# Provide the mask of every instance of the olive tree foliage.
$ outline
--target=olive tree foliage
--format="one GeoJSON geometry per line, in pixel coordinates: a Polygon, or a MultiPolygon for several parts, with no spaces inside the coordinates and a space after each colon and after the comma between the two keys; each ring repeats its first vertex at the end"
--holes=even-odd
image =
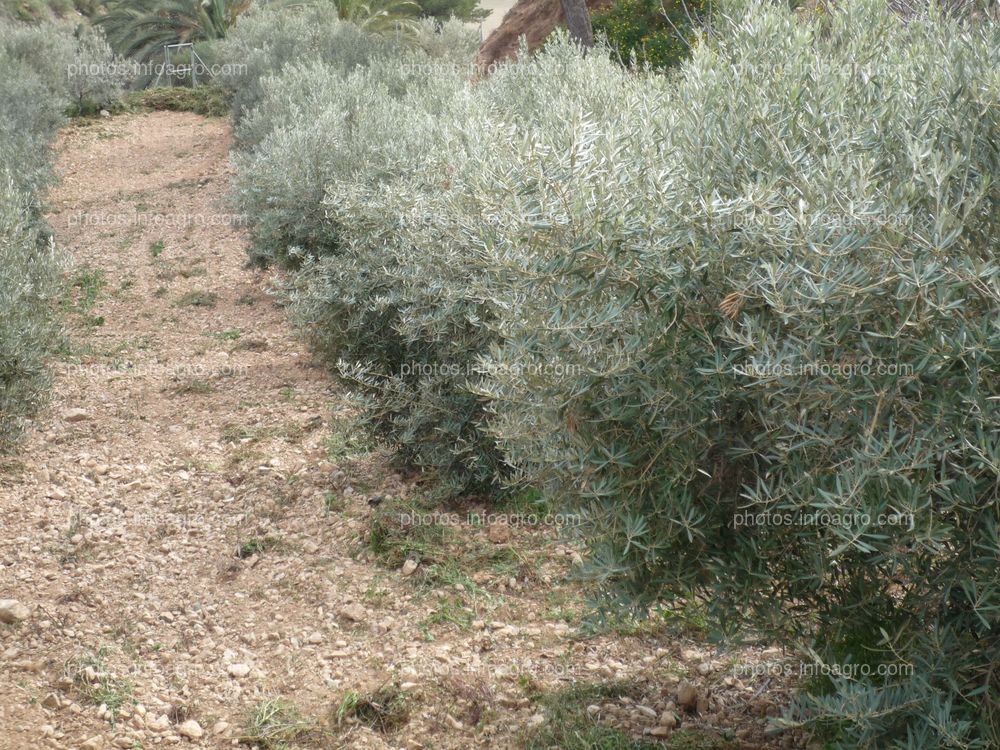
{"type": "Polygon", "coordinates": [[[96,112],[100,108],[112,106],[120,97],[133,76],[132,65],[114,53],[100,29],[84,25],[77,27],[67,23],[28,26],[0,21],[0,44],[9,55],[25,64],[49,89],[50,95],[59,99],[71,114],[96,112]]]}
{"type": "MultiPolygon", "coordinates": [[[[473,415],[482,407],[479,399],[459,387],[465,375],[422,378],[410,374],[421,363],[442,360],[446,349],[472,363],[460,331],[464,324],[437,326],[434,342],[410,342],[393,331],[392,303],[370,307],[367,296],[386,283],[375,274],[361,280],[349,274],[374,261],[371,253],[391,254],[367,228],[401,219],[407,210],[401,186],[428,173],[428,160],[443,168],[461,149],[474,147],[476,138],[455,130],[452,124],[466,122],[474,35],[451,22],[433,30],[428,24],[414,37],[400,41],[357,37],[362,55],[337,59],[289,54],[288,63],[258,80],[259,104],[241,117],[236,135],[243,150],[236,157],[238,172],[232,196],[241,210],[251,217],[251,257],[258,262],[306,267],[296,280],[296,314],[318,350],[327,355],[333,370],[371,398],[368,422],[377,435],[398,448],[403,459],[435,472],[452,491],[490,489],[499,470],[499,453],[487,445],[473,415]],[[338,336],[348,319],[360,326],[377,325],[393,341],[338,336]],[[376,192],[388,201],[377,209],[369,204],[370,195],[376,192]],[[359,307],[346,309],[347,299],[357,299],[359,307]],[[419,380],[419,396],[409,387],[419,380]]],[[[430,196],[445,186],[436,178],[419,189],[430,196]]],[[[432,221],[425,226],[425,242],[434,242],[432,221]]],[[[357,33],[341,23],[344,36],[357,33]]]]}
{"type": "MultiPolygon", "coordinates": [[[[994,23],[971,22],[931,10],[902,22],[878,2],[848,2],[808,23],[774,7],[732,9],[717,20],[713,38],[701,41],[671,89],[623,85],[616,109],[535,127],[489,158],[489,178],[466,185],[478,204],[503,207],[502,220],[486,227],[471,213],[460,230],[477,237],[493,275],[515,282],[501,294],[509,299],[476,392],[490,404],[493,432],[523,476],[584,515],[593,553],[587,570],[609,609],[638,610],[693,593],[704,598],[723,634],[749,627],[791,637],[811,660],[893,665],[890,678],[835,678],[788,719],[827,725],[839,748],[995,747],[1000,741],[1000,681],[993,666],[1000,649],[1000,269],[996,263],[1000,234],[1000,31],[994,23]]],[[[535,84],[540,99],[560,100],[541,60],[535,84]]]]}
{"type": "MultiPolygon", "coordinates": [[[[323,64],[343,74],[368,65],[372,60],[389,57],[404,49],[410,49],[438,60],[466,63],[475,53],[476,37],[458,21],[438,22],[428,19],[415,22],[409,33],[399,37],[369,33],[354,24],[340,19],[335,5],[320,2],[290,7],[255,6],[240,18],[227,37],[205,50],[206,59],[220,64],[222,70],[215,80],[231,97],[234,121],[238,124],[264,99],[266,81],[281,74],[286,67],[323,64]]],[[[253,139],[239,142],[245,149],[257,145],[253,139]]],[[[268,97],[275,93],[272,85],[268,97]]]]}
{"type": "Polygon", "coordinates": [[[48,146],[67,114],[110,104],[120,95],[126,71],[98,32],[47,23],[31,27],[0,21],[0,161],[0,453],[14,449],[16,439],[43,398],[48,384],[46,361],[59,334],[54,309],[59,290],[59,265],[51,235],[41,216],[41,193],[50,181],[48,146]]]}
{"type": "Polygon", "coordinates": [[[495,493],[513,483],[535,484],[554,503],[580,512],[592,550],[587,572],[608,611],[642,612],[692,594],[705,600],[720,637],[755,630],[797,644],[808,660],[869,671],[825,681],[804,694],[786,720],[824,727],[836,748],[985,748],[998,746],[996,655],[999,651],[1000,275],[996,259],[1000,232],[1000,31],[991,19],[929,9],[902,19],[875,0],[849,0],[821,13],[797,14],[780,5],[730,1],[671,76],[626,72],[602,54],[585,55],[563,35],[485,80],[470,85],[452,62],[439,66],[379,48],[355,70],[325,59],[270,66],[254,80],[256,107],[242,118],[237,199],[254,221],[254,253],[293,266],[292,313],[316,348],[368,401],[367,422],[406,462],[425,468],[447,493],[495,493]]]}

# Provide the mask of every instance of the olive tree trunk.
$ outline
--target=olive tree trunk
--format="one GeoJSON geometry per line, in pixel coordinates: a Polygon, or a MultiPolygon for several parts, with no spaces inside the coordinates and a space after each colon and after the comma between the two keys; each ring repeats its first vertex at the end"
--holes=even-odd
{"type": "Polygon", "coordinates": [[[561,0],[562,7],[566,18],[566,22],[571,38],[585,48],[593,47],[594,42],[593,29],[585,0],[561,0]]]}

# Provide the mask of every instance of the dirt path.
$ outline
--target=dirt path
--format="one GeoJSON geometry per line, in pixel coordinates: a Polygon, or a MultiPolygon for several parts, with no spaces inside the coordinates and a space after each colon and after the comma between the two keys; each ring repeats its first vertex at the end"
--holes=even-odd
{"type": "MultiPolygon", "coordinates": [[[[570,632],[581,610],[579,593],[565,582],[574,554],[547,529],[516,530],[513,546],[506,532],[463,526],[452,536],[482,564],[410,575],[374,563],[362,551],[375,497],[407,497],[420,491],[391,472],[380,454],[363,452],[344,431],[350,409],[292,334],[268,289],[270,276],[244,268],[243,239],[219,203],[227,188],[229,131],[227,123],[176,112],[120,117],[66,128],[56,148],[59,183],[50,195],[51,223],[73,262],[68,274],[75,283],[67,350],[57,368],[52,404],[29,435],[18,463],[0,475],[0,598],[17,598],[31,610],[25,622],[0,627],[0,748],[231,747],[244,732],[248,715],[278,698],[321,724],[355,690],[360,697],[388,684],[400,688],[408,716],[388,733],[362,717],[325,730],[320,747],[510,747],[521,729],[546,719],[532,695],[587,680],[628,679],[648,687],[643,699],[602,704],[593,709],[648,737],[674,705],[679,678],[695,675],[703,724],[716,722],[750,684],[723,685],[722,660],[704,649],[642,631],[580,640],[570,632]]],[[[753,748],[765,708],[749,702],[727,722],[753,748]]]]}

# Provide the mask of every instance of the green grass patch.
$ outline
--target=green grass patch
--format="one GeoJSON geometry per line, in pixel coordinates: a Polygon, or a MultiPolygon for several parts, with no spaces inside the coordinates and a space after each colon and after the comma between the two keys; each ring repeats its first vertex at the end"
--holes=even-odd
{"type": "Polygon", "coordinates": [[[70,306],[79,313],[87,313],[92,309],[107,283],[106,277],[103,271],[86,266],[80,266],[70,280],[70,306]]]}
{"type": "Polygon", "coordinates": [[[238,559],[245,559],[255,555],[276,549],[280,544],[281,540],[277,537],[271,536],[252,536],[238,544],[235,554],[238,559]]]}
{"type": "Polygon", "coordinates": [[[192,88],[186,87],[157,87],[129,93],[124,96],[119,106],[120,111],[135,112],[162,111],[184,111],[211,117],[225,117],[229,115],[229,106],[222,90],[212,85],[205,85],[192,88]]]}

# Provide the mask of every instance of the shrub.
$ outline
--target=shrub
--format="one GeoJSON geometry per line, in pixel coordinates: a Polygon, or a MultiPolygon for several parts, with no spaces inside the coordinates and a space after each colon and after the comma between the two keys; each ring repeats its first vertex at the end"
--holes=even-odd
{"type": "Polygon", "coordinates": [[[260,110],[245,122],[255,149],[240,165],[245,202],[266,226],[257,240],[266,257],[304,261],[293,285],[294,312],[318,350],[369,398],[368,422],[406,461],[430,469],[447,492],[492,491],[498,477],[531,481],[587,519],[593,554],[588,570],[608,609],[635,611],[693,593],[712,603],[708,614],[724,635],[747,627],[786,638],[818,662],[871,670],[818,682],[789,719],[826,727],[833,747],[984,748],[1000,744],[994,716],[1000,691],[992,666],[1000,608],[997,523],[1000,404],[1000,271],[998,267],[1000,30],[933,11],[901,21],[875,0],[852,0],[807,22],[776,6],[734,2],[674,77],[627,73],[600,54],[583,57],[560,36],[544,52],[471,87],[442,75],[422,84],[374,66],[348,73],[334,65],[301,66],[259,85],[260,110]],[[299,209],[285,168],[307,185],[299,209]],[[907,671],[878,675],[901,662],[907,671]]]}
{"type": "Polygon", "coordinates": [[[111,107],[119,100],[132,78],[132,67],[122,58],[115,55],[105,38],[102,30],[87,26],[81,26],[74,40],[74,47],[71,59],[67,65],[67,90],[73,113],[92,114],[103,108],[111,107]]]}
{"type": "Polygon", "coordinates": [[[106,75],[111,54],[100,37],[84,30],[77,38],[67,27],[43,26],[28,28],[0,23],[0,102],[0,234],[0,346],[0,450],[8,451],[43,395],[47,382],[45,363],[58,331],[52,317],[58,277],[52,241],[41,217],[38,195],[49,179],[47,147],[70,105],[91,101],[110,101],[120,89],[115,79],[106,75]]]}
{"type": "Polygon", "coordinates": [[[260,100],[263,94],[263,79],[280,73],[286,65],[323,62],[345,72],[364,64],[380,52],[388,42],[371,38],[354,25],[339,20],[336,7],[331,3],[317,3],[298,8],[254,7],[241,18],[226,39],[215,44],[206,58],[228,66],[215,80],[231,98],[234,121],[238,123],[260,100]]]}
{"type": "Polygon", "coordinates": [[[511,199],[528,188],[519,185],[480,203],[474,189],[491,190],[508,166],[500,155],[513,152],[531,127],[554,131],[589,115],[582,107],[593,98],[595,117],[614,108],[616,95],[631,84],[621,69],[599,55],[582,62],[564,36],[542,61],[515,66],[472,88],[460,77],[429,92],[411,89],[400,101],[369,101],[354,140],[345,144],[351,156],[322,152],[348,163],[328,185],[325,206],[329,226],[338,228],[336,254],[308,263],[299,279],[293,311],[318,351],[337,364],[339,373],[369,398],[366,423],[406,463],[423,468],[442,495],[497,494],[511,470],[486,427],[486,400],[471,387],[490,375],[477,369],[477,360],[506,335],[498,322],[508,311],[507,278],[518,269],[494,269],[484,228],[502,227],[517,206],[511,199]],[[370,145],[391,142],[375,159],[370,145]]]}
{"type": "Polygon", "coordinates": [[[42,80],[27,65],[11,56],[0,45],[0,67],[6,74],[0,81],[0,99],[5,103],[0,112],[0,310],[4,311],[0,317],[0,452],[8,451],[42,396],[47,382],[43,359],[50,350],[55,331],[52,324],[51,304],[55,286],[55,266],[33,193],[45,184],[48,174],[45,157],[47,142],[60,122],[61,103],[54,98],[42,80]]]}
{"type": "MultiPolygon", "coordinates": [[[[443,164],[454,158],[445,123],[468,119],[461,114],[474,46],[467,31],[449,23],[433,34],[428,25],[403,45],[382,39],[365,38],[334,20],[344,37],[357,41],[357,53],[326,60],[317,58],[282,68],[276,61],[294,59],[292,52],[279,54],[254,69],[276,69],[278,74],[257,78],[259,105],[240,120],[237,138],[246,151],[238,155],[234,197],[241,212],[253,217],[251,254],[256,261],[309,266],[298,278],[296,316],[337,373],[371,397],[367,420],[376,435],[400,449],[402,458],[436,472],[452,490],[489,488],[497,472],[498,452],[485,444],[478,428],[481,400],[458,387],[466,373],[428,376],[401,373],[411,365],[440,361],[443,356],[469,361],[464,315],[476,307],[475,302],[456,301],[457,319],[438,325],[435,331],[398,331],[393,304],[376,298],[382,289],[392,287],[387,277],[367,271],[395,252],[386,229],[407,213],[417,227],[425,218],[409,211],[402,186],[415,174],[422,181],[428,158],[443,164]],[[356,335],[374,325],[386,339],[356,335]],[[386,204],[372,207],[372,194],[386,198],[386,204]],[[336,254],[329,263],[318,260],[336,254]]],[[[439,294],[428,286],[423,302],[399,296],[411,309],[430,304],[439,294]]],[[[436,181],[406,188],[433,195],[442,185],[436,181]]],[[[422,242],[437,241],[428,224],[422,242]]],[[[263,30],[256,46],[268,46],[263,30]]]]}
{"type": "Polygon", "coordinates": [[[450,92],[461,86],[459,75],[428,76],[420,72],[407,73],[409,55],[381,60],[374,66],[347,74],[325,63],[304,68],[294,67],[285,74],[263,82],[265,90],[272,94],[239,128],[241,143],[258,143],[256,150],[237,156],[238,175],[232,192],[242,212],[253,217],[251,253],[257,261],[294,265],[307,255],[313,257],[337,251],[341,223],[323,202],[328,191],[353,190],[362,175],[373,181],[386,181],[409,173],[424,159],[423,144],[439,126],[434,111],[416,112],[414,101],[443,107],[450,92]],[[410,127],[400,129],[401,118],[421,118],[410,127]]]}
{"type": "Polygon", "coordinates": [[[616,58],[627,64],[634,63],[656,69],[667,69],[675,66],[687,57],[697,37],[697,30],[702,21],[711,11],[710,0],[643,0],[616,0],[610,7],[593,15],[594,32],[605,36],[616,58]]]}
{"type": "Polygon", "coordinates": [[[0,317],[0,452],[9,451],[23,427],[24,418],[31,414],[40,401],[48,382],[44,359],[51,347],[55,332],[51,319],[51,306],[56,286],[52,248],[40,238],[38,226],[33,219],[31,199],[15,186],[12,176],[6,167],[0,167],[0,309],[4,313],[0,317]]]}
{"type": "Polygon", "coordinates": [[[47,24],[28,26],[0,23],[0,46],[11,56],[31,70],[34,77],[39,78],[49,90],[50,96],[59,99],[71,114],[88,114],[113,105],[120,97],[131,77],[131,66],[122,58],[115,56],[100,30],[81,25],[78,30],[68,24],[47,24]]]}
{"type": "Polygon", "coordinates": [[[516,283],[492,295],[511,298],[479,394],[492,400],[493,428],[509,459],[559,500],[583,507],[593,545],[590,573],[610,609],[638,609],[694,591],[712,603],[712,620],[728,633],[741,626],[791,635],[813,659],[860,672],[817,682],[794,718],[826,726],[834,748],[997,747],[1000,686],[991,665],[1000,645],[997,496],[1000,449],[1000,327],[1000,270],[998,266],[1000,31],[993,22],[973,24],[932,11],[902,22],[877,2],[847,2],[808,25],[774,6],[735,11],[683,67],[675,90],[623,85],[615,111],[532,129],[514,144],[513,154],[498,152],[488,181],[468,185],[474,203],[511,205],[502,222],[485,226],[469,218],[460,225],[516,283]]]}

